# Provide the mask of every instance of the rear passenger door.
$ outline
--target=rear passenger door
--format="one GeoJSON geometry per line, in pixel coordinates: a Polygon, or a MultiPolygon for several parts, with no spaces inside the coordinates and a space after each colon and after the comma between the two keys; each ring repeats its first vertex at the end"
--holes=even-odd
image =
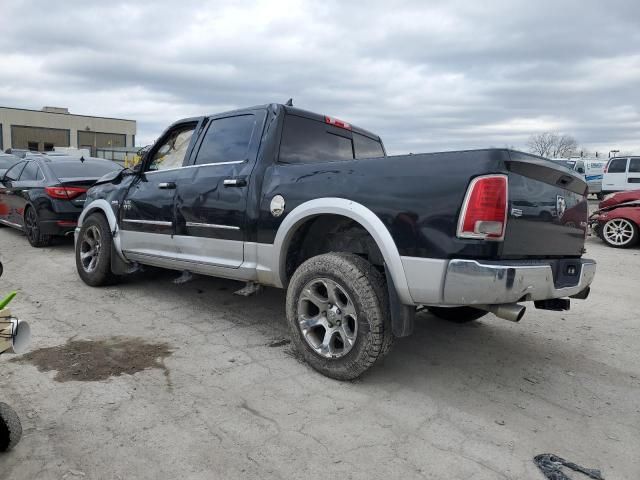
{"type": "Polygon", "coordinates": [[[21,226],[22,222],[17,218],[21,215],[18,215],[16,210],[18,203],[16,199],[16,183],[19,177],[27,162],[22,161],[10,168],[5,174],[2,185],[0,185],[0,221],[6,224],[9,224],[15,227],[21,226]]]}
{"type": "Polygon", "coordinates": [[[259,147],[266,111],[257,110],[235,115],[210,118],[199,143],[194,149],[193,159],[189,167],[190,175],[178,184],[176,199],[176,232],[175,241],[178,259],[207,266],[238,268],[244,260],[244,243],[247,233],[247,198],[251,176],[259,147]]]}
{"type": "MultiPolygon", "coordinates": [[[[35,188],[44,188],[43,182],[44,177],[36,161],[29,161],[26,165],[17,181],[13,182],[14,190],[14,194],[13,198],[15,214],[15,222],[24,228],[24,210],[29,200],[29,192],[35,188]]],[[[34,208],[38,209],[38,205],[34,205],[34,208]]]]}

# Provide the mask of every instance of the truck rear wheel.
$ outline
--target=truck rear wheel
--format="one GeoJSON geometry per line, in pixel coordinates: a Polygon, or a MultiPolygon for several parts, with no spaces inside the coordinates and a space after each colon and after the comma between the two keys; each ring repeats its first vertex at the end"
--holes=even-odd
{"type": "Polygon", "coordinates": [[[294,273],[287,290],[286,311],[294,343],[305,359],[314,369],[329,377],[340,380],[355,379],[368,369],[390,349],[393,339],[388,310],[388,302],[383,276],[368,262],[357,255],[346,253],[329,253],[316,256],[303,263],[294,273]]]}
{"type": "Polygon", "coordinates": [[[22,433],[22,427],[18,416],[14,410],[5,403],[0,402],[0,452],[4,452],[13,448],[20,440],[22,433]]]}
{"type": "Polygon", "coordinates": [[[478,319],[486,315],[488,312],[471,307],[464,306],[460,307],[428,307],[428,311],[437,317],[454,323],[467,323],[478,319]]]}

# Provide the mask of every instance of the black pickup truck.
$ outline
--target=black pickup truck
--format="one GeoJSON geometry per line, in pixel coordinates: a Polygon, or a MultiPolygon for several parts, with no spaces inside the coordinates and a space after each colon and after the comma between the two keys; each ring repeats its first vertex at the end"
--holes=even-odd
{"type": "Polygon", "coordinates": [[[245,294],[262,285],[287,289],[286,312],[295,345],[315,369],[336,379],[354,379],[385,355],[396,338],[412,333],[416,308],[425,306],[437,316],[456,322],[472,321],[488,313],[519,322],[526,308],[517,303],[534,301],[537,309],[568,310],[570,297],[585,299],[595,274],[596,262],[582,258],[587,225],[587,185],[581,177],[543,158],[503,149],[387,156],[379,136],[337,119],[277,103],[219,114],[182,120],[170,125],[136,168],[105,176],[89,191],[76,231],[76,264],[80,277],[91,286],[109,284],[143,264],[245,281],[245,294]]]}

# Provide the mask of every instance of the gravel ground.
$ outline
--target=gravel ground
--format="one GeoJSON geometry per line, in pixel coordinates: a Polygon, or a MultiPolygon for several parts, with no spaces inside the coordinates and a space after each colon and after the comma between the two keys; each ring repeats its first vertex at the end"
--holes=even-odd
{"type": "Polygon", "coordinates": [[[85,286],[76,275],[71,242],[34,250],[19,232],[5,228],[0,230],[0,257],[5,266],[0,291],[19,290],[11,310],[31,322],[34,336],[30,355],[0,359],[0,401],[9,402],[20,414],[25,432],[21,443],[9,454],[0,455],[0,478],[12,479],[241,479],[304,478],[403,479],[543,479],[532,460],[536,454],[553,453],[586,467],[599,468],[606,479],[640,479],[640,317],[639,313],[640,249],[614,250],[589,237],[587,255],[600,263],[591,296],[587,301],[573,301],[572,311],[560,313],[530,310],[519,325],[490,316],[468,325],[453,325],[421,312],[413,336],[399,340],[386,360],[357,382],[341,383],[322,377],[300,362],[290,346],[284,315],[284,293],[270,289],[252,298],[234,297],[238,282],[201,277],[175,286],[176,272],[151,270],[114,287],[96,289],[85,286]]]}

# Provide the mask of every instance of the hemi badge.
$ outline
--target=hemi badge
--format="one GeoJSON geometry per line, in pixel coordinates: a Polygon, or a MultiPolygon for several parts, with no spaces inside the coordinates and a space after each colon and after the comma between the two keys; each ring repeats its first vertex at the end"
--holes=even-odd
{"type": "Polygon", "coordinates": [[[521,209],[513,208],[511,210],[511,215],[515,217],[520,217],[523,215],[523,211],[521,209]]]}

